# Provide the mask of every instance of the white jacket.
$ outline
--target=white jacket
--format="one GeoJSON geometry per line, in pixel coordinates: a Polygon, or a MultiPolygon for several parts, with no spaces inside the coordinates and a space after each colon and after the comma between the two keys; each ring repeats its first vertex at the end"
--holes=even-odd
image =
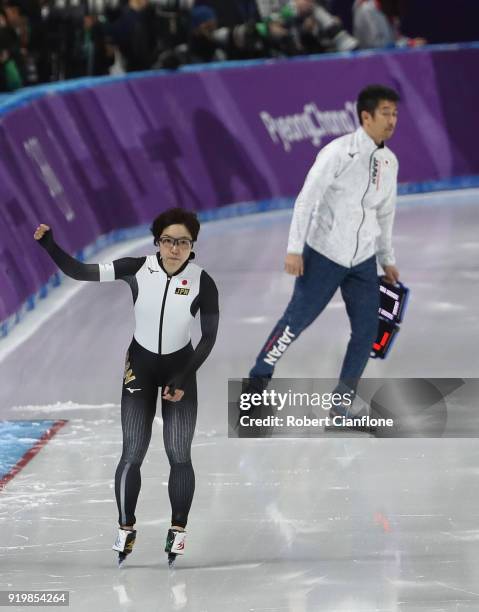
{"type": "Polygon", "coordinates": [[[331,260],[345,267],[352,267],[376,254],[381,265],[393,265],[395,261],[392,245],[392,232],[395,210],[397,185],[398,163],[396,156],[385,146],[378,147],[360,126],[355,132],[338,138],[328,144],[321,150],[308,174],[304,185],[295,203],[288,244],[288,253],[302,254],[305,243],[331,260]]]}

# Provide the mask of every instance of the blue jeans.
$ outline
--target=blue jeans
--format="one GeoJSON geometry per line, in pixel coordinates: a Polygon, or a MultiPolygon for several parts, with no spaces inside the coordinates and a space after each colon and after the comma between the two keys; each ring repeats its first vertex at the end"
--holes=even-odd
{"type": "Polygon", "coordinates": [[[271,377],[276,364],[292,342],[315,320],[328,304],[339,287],[344,301],[351,326],[351,334],[340,375],[340,382],[349,388],[355,390],[367,363],[373,343],[376,339],[378,327],[379,286],[375,256],[351,268],[344,267],[332,261],[306,245],[303,253],[304,263],[304,274],[296,279],[293,295],[283,315],[274,328],[258,356],[255,364],[248,377],[271,377]]]}

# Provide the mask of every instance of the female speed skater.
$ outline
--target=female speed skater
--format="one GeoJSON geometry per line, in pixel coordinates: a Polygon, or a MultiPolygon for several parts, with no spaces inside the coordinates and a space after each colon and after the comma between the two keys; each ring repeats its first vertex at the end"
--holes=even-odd
{"type": "Polygon", "coordinates": [[[135,332],[127,353],[121,402],[121,419],[123,435],[123,450],[115,475],[115,492],[119,515],[119,531],[113,548],[117,553],[120,566],[131,552],[136,538],[135,511],[141,485],[140,469],[150,442],[159,388],[162,388],[163,439],[170,466],[168,489],[172,510],[171,527],[167,533],[165,551],[171,566],[178,555],[184,553],[186,524],[194,493],[195,479],[190,453],[197,415],[197,397],[196,372],[208,356],[215,343],[219,319],[218,292],[214,281],[202,268],[190,261],[195,257],[192,249],[200,228],[196,214],[175,207],[162,213],[153,221],[151,229],[158,252],[154,255],[120,259],[105,264],[85,264],[71,257],[56,244],[49,226],[42,224],[35,230],[34,237],[65,274],[77,280],[106,282],[121,279],[128,283],[132,292],[136,322],[135,332]],[[196,348],[191,347],[190,326],[199,310],[202,336],[196,348]]]}

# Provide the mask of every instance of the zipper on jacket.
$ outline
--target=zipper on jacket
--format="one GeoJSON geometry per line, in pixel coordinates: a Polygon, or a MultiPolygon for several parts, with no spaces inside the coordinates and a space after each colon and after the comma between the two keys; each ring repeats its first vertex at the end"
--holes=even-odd
{"type": "Polygon", "coordinates": [[[353,266],[354,258],[356,257],[359,247],[359,234],[362,226],[364,222],[365,216],[364,200],[368,192],[371,182],[371,163],[375,153],[379,148],[378,146],[377,148],[373,150],[370,156],[369,163],[369,173],[368,184],[365,192],[362,197],[361,201],[362,213],[362,219],[357,231],[357,242],[355,251],[353,255],[351,263],[351,267],[353,266]]]}
{"type": "Polygon", "coordinates": [[[169,286],[171,280],[171,276],[167,276],[167,280],[163,296],[161,311],[160,317],[159,332],[159,343],[158,352],[161,356],[162,348],[162,332],[164,312],[166,299],[169,286]]]}

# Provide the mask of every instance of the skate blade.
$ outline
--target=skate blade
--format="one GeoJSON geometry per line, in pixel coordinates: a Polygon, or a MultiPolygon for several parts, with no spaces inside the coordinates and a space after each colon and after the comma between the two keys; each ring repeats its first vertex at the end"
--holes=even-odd
{"type": "Polygon", "coordinates": [[[121,552],[118,556],[118,567],[121,568],[124,566],[124,563],[127,557],[127,555],[123,555],[121,552]]]}

